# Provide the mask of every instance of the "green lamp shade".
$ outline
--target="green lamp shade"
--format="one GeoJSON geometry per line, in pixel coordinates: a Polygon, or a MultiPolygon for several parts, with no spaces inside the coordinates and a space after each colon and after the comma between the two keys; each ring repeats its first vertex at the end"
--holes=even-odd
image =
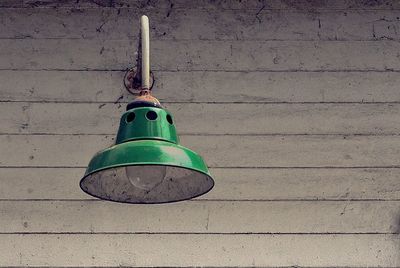
{"type": "Polygon", "coordinates": [[[179,201],[193,198],[203,194],[212,189],[214,182],[203,159],[196,153],[180,145],[172,117],[167,110],[157,107],[135,107],[125,112],[122,116],[115,145],[99,152],[93,157],[89,164],[85,174],[80,183],[81,189],[91,195],[105,200],[128,203],[162,203],[179,201]]]}

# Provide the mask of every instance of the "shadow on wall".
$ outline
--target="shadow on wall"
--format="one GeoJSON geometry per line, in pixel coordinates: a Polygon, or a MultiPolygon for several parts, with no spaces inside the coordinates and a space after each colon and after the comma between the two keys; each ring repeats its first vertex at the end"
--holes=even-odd
{"type": "Polygon", "coordinates": [[[398,266],[400,263],[400,210],[397,216],[396,225],[395,227],[394,225],[394,234],[392,235],[396,236],[395,238],[397,249],[398,254],[397,255],[397,260],[395,262],[398,266]]]}

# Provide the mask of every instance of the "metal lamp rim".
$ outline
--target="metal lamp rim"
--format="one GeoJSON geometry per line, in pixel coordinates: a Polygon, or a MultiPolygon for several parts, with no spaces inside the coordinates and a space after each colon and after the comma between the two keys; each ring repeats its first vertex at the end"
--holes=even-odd
{"type": "Polygon", "coordinates": [[[80,180],[79,185],[82,191],[89,195],[100,199],[117,203],[132,204],[132,205],[137,204],[155,204],[153,205],[162,204],[173,203],[192,199],[208,193],[214,188],[215,182],[211,175],[201,170],[194,168],[190,168],[182,166],[170,164],[150,163],[149,162],[143,163],[137,162],[134,164],[119,164],[97,169],[89,173],[85,174],[83,178],[80,180]],[[185,198],[168,201],[163,201],[155,203],[149,202],[138,202],[134,203],[109,199],[104,199],[104,197],[95,194],[91,192],[86,191],[82,186],[83,181],[89,176],[95,173],[110,169],[131,166],[141,166],[143,165],[158,165],[181,168],[201,173],[209,178],[212,183],[211,187],[204,192],[202,192],[189,198],[185,198]]]}
{"type": "Polygon", "coordinates": [[[93,170],[90,172],[85,174],[83,178],[80,181],[80,183],[88,176],[98,172],[114,168],[124,167],[131,166],[141,166],[148,165],[157,166],[155,165],[161,166],[172,167],[183,168],[185,169],[194,171],[199,172],[207,176],[212,180],[214,185],[214,180],[210,174],[199,169],[185,166],[167,163],[151,162],[136,162],[134,163],[128,163],[111,165],[93,170]]]}

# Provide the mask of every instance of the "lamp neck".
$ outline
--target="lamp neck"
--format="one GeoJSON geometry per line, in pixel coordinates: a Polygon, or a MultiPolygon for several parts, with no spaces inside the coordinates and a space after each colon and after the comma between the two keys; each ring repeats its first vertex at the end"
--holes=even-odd
{"type": "Polygon", "coordinates": [[[163,108],[161,104],[158,99],[151,95],[150,90],[141,90],[138,97],[135,98],[132,102],[128,104],[126,110],[128,110],[139,107],[152,107],[163,108]]]}

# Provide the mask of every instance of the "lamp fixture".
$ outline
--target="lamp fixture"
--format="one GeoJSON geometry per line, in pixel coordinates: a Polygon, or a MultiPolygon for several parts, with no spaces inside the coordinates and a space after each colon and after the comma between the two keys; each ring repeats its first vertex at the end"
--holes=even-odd
{"type": "Polygon", "coordinates": [[[136,74],[141,73],[141,86],[139,90],[139,96],[127,105],[127,111],[122,115],[115,145],[98,152],[91,160],[80,183],[81,189],[88,194],[106,200],[127,203],[165,203],[190,199],[206,193],[212,189],[214,182],[202,157],[193,151],[180,145],[173,118],[170,112],[163,108],[158,100],[151,95],[149,53],[149,22],[147,16],[141,16],[141,57],[141,67],[138,63],[136,74]]]}

